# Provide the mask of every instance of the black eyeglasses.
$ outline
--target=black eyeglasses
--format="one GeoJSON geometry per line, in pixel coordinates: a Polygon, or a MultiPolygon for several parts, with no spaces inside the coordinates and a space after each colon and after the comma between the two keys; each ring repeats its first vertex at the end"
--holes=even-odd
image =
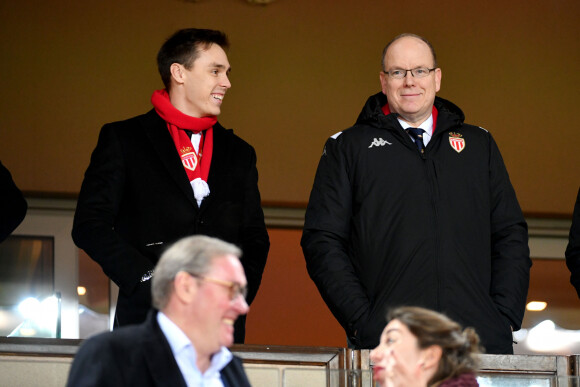
{"type": "Polygon", "coordinates": [[[199,279],[200,281],[207,282],[219,285],[225,287],[229,289],[229,297],[232,302],[241,295],[245,300],[247,295],[247,286],[243,286],[237,282],[233,282],[214,278],[205,276],[189,272],[185,272],[193,277],[199,279]]]}
{"type": "Polygon", "coordinates": [[[384,71],[385,74],[394,79],[401,79],[406,78],[407,72],[411,72],[412,76],[416,78],[423,78],[428,76],[430,72],[431,72],[437,68],[418,67],[420,68],[408,69],[395,69],[391,71],[384,71]]]}

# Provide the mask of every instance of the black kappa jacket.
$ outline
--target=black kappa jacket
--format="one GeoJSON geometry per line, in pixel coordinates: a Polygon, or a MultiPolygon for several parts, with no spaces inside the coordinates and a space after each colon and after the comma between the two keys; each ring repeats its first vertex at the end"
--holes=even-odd
{"type": "Polygon", "coordinates": [[[509,353],[513,352],[510,326],[515,330],[520,329],[528,289],[531,261],[529,257],[527,227],[499,151],[490,133],[479,127],[465,124],[463,112],[452,103],[437,97],[435,103],[438,113],[435,131],[422,156],[393,113],[385,116],[381,109],[387,102],[385,94],[379,93],[370,97],[354,126],[330,138],[326,143],[317,171],[306,214],[302,245],[309,273],[330,309],[357,348],[372,348],[378,344],[387,308],[404,305],[416,305],[443,312],[463,325],[475,327],[488,353],[509,353]]]}

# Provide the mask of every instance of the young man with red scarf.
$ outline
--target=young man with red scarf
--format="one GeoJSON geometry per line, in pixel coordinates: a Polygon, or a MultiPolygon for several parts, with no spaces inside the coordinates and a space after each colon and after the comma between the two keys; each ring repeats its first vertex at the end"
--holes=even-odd
{"type": "MultiPolygon", "coordinates": [[[[217,122],[224,96],[231,86],[228,76],[230,67],[225,50],[228,46],[227,37],[222,32],[202,29],[186,29],[178,31],[165,42],[157,56],[158,68],[166,89],[154,91],[151,100],[154,108],[147,113],[124,121],[106,124],[102,129],[83,182],[77,205],[72,234],[75,243],[100,265],[105,273],[118,285],[120,290],[116,308],[115,327],[143,322],[151,306],[150,279],[154,274],[153,269],[166,246],[185,236],[200,234],[216,237],[237,245],[243,250],[242,262],[248,282],[247,304],[251,304],[259,287],[269,248],[269,240],[264,221],[257,181],[256,155],[253,147],[217,122]]],[[[245,335],[245,317],[236,320],[235,343],[243,343],[245,335]]]]}

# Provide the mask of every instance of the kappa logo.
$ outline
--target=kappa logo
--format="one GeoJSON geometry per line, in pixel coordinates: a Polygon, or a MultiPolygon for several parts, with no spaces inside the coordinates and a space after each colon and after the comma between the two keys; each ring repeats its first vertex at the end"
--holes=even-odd
{"type": "Polygon", "coordinates": [[[371,144],[368,148],[372,148],[374,146],[378,147],[380,146],[391,145],[393,144],[381,138],[378,138],[380,139],[374,138],[372,143],[371,144]]]}

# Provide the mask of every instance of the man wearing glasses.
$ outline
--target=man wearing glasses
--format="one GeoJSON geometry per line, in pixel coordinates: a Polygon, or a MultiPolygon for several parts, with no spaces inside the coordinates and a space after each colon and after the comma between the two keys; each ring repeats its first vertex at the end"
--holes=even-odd
{"type": "MultiPolygon", "coordinates": [[[[188,28],[179,30],[167,39],[158,52],[156,63],[165,88],[153,91],[151,98],[152,109],[143,115],[104,125],[84,178],[77,203],[72,232],[73,242],[99,264],[107,276],[119,286],[114,328],[143,322],[151,305],[150,295],[152,270],[166,247],[181,238],[192,235],[212,236],[240,246],[244,253],[242,261],[249,286],[247,301],[250,305],[259,290],[269,248],[269,240],[261,204],[254,148],[217,120],[231,83],[229,77],[231,68],[226,52],[230,42],[222,31],[188,28]]],[[[236,322],[235,340],[238,344],[245,341],[245,315],[236,322]]]]}
{"type": "Polygon", "coordinates": [[[246,302],[247,283],[243,268],[240,262],[241,250],[233,245],[214,238],[203,236],[192,236],[178,241],[164,253],[156,266],[152,280],[152,296],[154,309],[150,311],[145,322],[135,326],[124,327],[112,332],[103,333],[84,342],[76,355],[72,365],[67,386],[199,386],[204,385],[234,387],[250,385],[239,359],[233,356],[227,348],[234,343],[234,323],[238,316],[246,314],[249,308],[246,302]]]}
{"type": "Polygon", "coordinates": [[[346,331],[350,347],[371,349],[378,344],[387,308],[405,305],[422,306],[445,313],[451,318],[477,330],[488,353],[513,353],[511,330],[520,329],[526,300],[531,262],[529,257],[527,227],[499,151],[490,133],[485,129],[464,123],[464,113],[451,102],[436,96],[441,86],[442,70],[438,67],[433,47],[425,38],[412,34],[403,34],[392,40],[384,49],[380,77],[382,91],[368,99],[354,126],[329,138],[320,161],[306,214],[302,245],[309,273],[331,311],[346,331]]]}

